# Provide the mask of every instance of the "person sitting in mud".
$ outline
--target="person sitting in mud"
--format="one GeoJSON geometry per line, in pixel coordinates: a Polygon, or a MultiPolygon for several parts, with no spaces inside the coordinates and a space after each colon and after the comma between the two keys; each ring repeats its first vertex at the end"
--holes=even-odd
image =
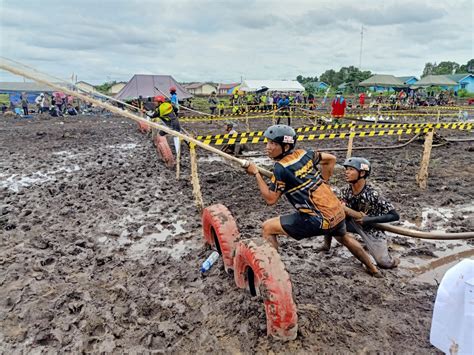
{"type": "MultiPolygon", "coordinates": [[[[346,181],[350,184],[341,191],[341,198],[345,206],[347,212],[346,223],[349,231],[360,235],[370,253],[374,258],[378,266],[385,269],[395,268],[399,263],[399,259],[390,256],[388,250],[385,232],[372,227],[373,223],[382,223],[395,221],[399,220],[399,216],[392,204],[386,199],[366,181],[370,174],[371,170],[371,164],[366,158],[353,157],[348,159],[344,163],[346,181]]],[[[321,250],[329,251],[331,243],[331,236],[325,236],[324,244],[321,250]]]]}
{"type": "Polygon", "coordinates": [[[315,236],[324,235],[333,236],[366,266],[370,274],[380,277],[376,266],[371,263],[370,258],[363,248],[346,230],[344,209],[342,204],[333,192],[327,183],[333,172],[336,160],[335,156],[329,154],[300,149],[295,150],[296,134],[293,128],[285,125],[272,125],[263,133],[268,141],[266,147],[267,155],[275,161],[271,182],[268,186],[254,163],[250,163],[246,169],[248,174],[256,177],[258,187],[263,198],[268,205],[274,205],[284,193],[297,212],[268,219],[263,224],[262,237],[277,250],[279,246],[277,236],[288,236],[298,240],[315,236]]]}
{"type": "MultiPolygon", "coordinates": [[[[221,150],[226,153],[229,154],[234,155],[238,155],[242,153],[245,149],[245,144],[227,144],[223,146],[221,150]]],[[[238,133],[235,129],[236,125],[232,122],[228,122],[227,121],[225,131],[226,129],[226,134],[230,136],[238,133]]]]}

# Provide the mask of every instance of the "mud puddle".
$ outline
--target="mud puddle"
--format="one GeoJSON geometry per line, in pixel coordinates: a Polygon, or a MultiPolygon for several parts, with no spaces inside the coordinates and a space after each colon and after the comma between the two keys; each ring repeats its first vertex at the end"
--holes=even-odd
{"type": "MultiPolygon", "coordinates": [[[[415,273],[412,282],[426,282],[437,285],[441,280],[448,269],[464,258],[469,258],[474,259],[474,248],[467,241],[459,240],[429,240],[409,239],[413,244],[410,248],[416,247],[418,252],[409,252],[407,256],[401,259],[400,268],[405,268],[415,273]]],[[[411,228],[416,227],[422,230],[428,230],[434,232],[449,232],[449,223],[453,218],[474,219],[474,204],[467,204],[450,208],[452,207],[440,207],[436,208],[428,207],[422,210],[421,217],[413,222],[415,223],[405,222],[404,227],[411,228]]],[[[395,243],[390,247],[399,252],[407,252],[405,247],[395,243]]]]}

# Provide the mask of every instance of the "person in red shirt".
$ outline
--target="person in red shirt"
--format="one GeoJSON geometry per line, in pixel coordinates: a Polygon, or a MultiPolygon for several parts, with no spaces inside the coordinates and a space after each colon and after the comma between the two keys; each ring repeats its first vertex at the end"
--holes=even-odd
{"type": "Polygon", "coordinates": [[[344,117],[345,113],[345,110],[347,106],[346,100],[344,98],[341,91],[337,91],[339,92],[336,92],[336,98],[332,101],[331,105],[332,109],[331,115],[335,118],[335,123],[338,124],[339,122],[338,118],[344,117]]]}
{"type": "Polygon", "coordinates": [[[364,94],[363,92],[359,94],[359,102],[360,108],[364,108],[365,102],[365,92],[364,94]]]}

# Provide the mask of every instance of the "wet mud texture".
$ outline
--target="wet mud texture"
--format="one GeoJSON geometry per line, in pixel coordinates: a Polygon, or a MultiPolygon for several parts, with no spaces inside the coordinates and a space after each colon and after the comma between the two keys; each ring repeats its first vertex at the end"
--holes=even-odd
{"type": "MultiPolygon", "coordinates": [[[[267,337],[264,309],[261,299],[236,288],[232,276],[224,273],[221,259],[204,278],[199,273],[199,265],[211,252],[204,247],[199,214],[193,204],[188,151],[184,146],[180,180],[157,159],[150,138],[138,132],[136,124],[121,117],[79,117],[72,119],[50,119],[16,120],[0,117],[1,185],[0,198],[0,351],[5,353],[36,352],[211,352],[227,353],[282,352],[288,353],[384,351],[437,353],[429,343],[429,331],[436,286],[411,282],[412,274],[407,270],[385,271],[383,280],[370,277],[359,263],[341,247],[334,247],[329,254],[315,253],[322,240],[318,238],[304,241],[282,240],[281,256],[291,277],[299,319],[298,339],[285,344],[267,337]]],[[[372,150],[363,152],[374,164],[373,182],[394,202],[404,220],[417,221],[424,206],[453,206],[472,202],[473,155],[468,142],[433,149],[428,187],[424,192],[418,189],[414,178],[421,157],[422,143],[415,143],[400,150],[372,150]]],[[[253,178],[220,161],[211,162],[206,152],[199,150],[201,186],[205,204],[224,203],[233,213],[244,238],[259,237],[261,221],[291,210],[291,206],[282,200],[276,207],[266,207],[260,198],[253,178]]],[[[398,256],[437,253],[432,243],[396,237],[396,242],[406,251],[393,253],[398,256]]],[[[447,229],[453,231],[472,230],[472,223],[461,216],[452,219],[447,229]]],[[[205,133],[222,131],[220,127],[206,123],[185,123],[187,129],[205,133]]],[[[346,141],[306,142],[304,146],[344,146],[346,141]]],[[[339,171],[333,182],[341,188],[344,184],[339,171]]],[[[376,143],[393,144],[395,139],[390,137],[376,143]]],[[[342,162],[345,152],[337,152],[338,161],[342,162]]],[[[267,125],[261,120],[257,129],[267,125]]],[[[359,144],[374,144],[368,140],[359,144]]]]}

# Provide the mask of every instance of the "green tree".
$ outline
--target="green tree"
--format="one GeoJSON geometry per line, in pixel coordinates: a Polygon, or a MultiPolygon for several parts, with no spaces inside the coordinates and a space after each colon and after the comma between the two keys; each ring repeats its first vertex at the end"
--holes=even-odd
{"type": "Polygon", "coordinates": [[[437,62],[433,63],[427,62],[429,63],[426,63],[424,68],[421,77],[425,77],[425,76],[434,74],[434,68],[436,67],[436,63],[437,62]]]}
{"type": "Polygon", "coordinates": [[[104,94],[107,94],[111,88],[111,87],[117,83],[116,81],[112,81],[110,82],[106,82],[100,85],[95,86],[95,89],[100,92],[104,94]]]}
{"type": "Polygon", "coordinates": [[[423,72],[422,77],[429,75],[448,75],[453,74],[460,71],[461,66],[457,63],[452,61],[443,61],[438,64],[434,63],[426,63],[423,72]]]}
{"type": "Polygon", "coordinates": [[[457,73],[474,73],[474,59],[470,59],[465,65],[461,65],[459,68],[456,72],[457,73]]]}
{"type": "Polygon", "coordinates": [[[318,77],[317,76],[311,77],[305,77],[301,75],[298,75],[296,78],[296,80],[304,86],[306,84],[311,82],[318,81],[318,77]]]}
{"type": "Polygon", "coordinates": [[[459,68],[460,66],[458,63],[450,61],[443,61],[438,64],[435,69],[435,74],[438,75],[454,74],[459,68]]]}

